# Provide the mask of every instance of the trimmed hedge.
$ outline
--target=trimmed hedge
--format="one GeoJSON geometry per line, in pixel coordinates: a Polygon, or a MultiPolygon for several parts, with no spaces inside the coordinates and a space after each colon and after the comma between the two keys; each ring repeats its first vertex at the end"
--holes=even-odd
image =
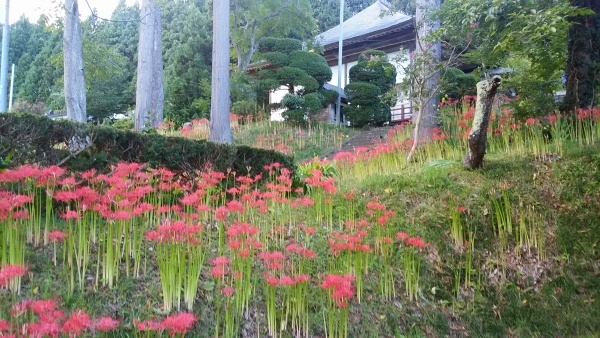
{"type": "Polygon", "coordinates": [[[145,163],[153,167],[163,167],[184,175],[193,175],[195,171],[210,165],[213,170],[224,172],[230,169],[241,175],[262,173],[265,165],[278,162],[293,172],[296,168],[292,158],[274,151],[224,144],[217,144],[212,142],[119,130],[109,127],[95,126],[64,120],[53,120],[47,117],[30,114],[19,114],[8,113],[0,115],[0,158],[5,158],[10,154],[11,166],[29,163],[37,163],[41,165],[55,165],[72,154],[67,144],[73,140],[85,140],[87,136],[92,142],[92,146],[70,159],[64,164],[71,170],[86,170],[94,168],[100,171],[107,171],[111,165],[121,161],[145,163]]]}

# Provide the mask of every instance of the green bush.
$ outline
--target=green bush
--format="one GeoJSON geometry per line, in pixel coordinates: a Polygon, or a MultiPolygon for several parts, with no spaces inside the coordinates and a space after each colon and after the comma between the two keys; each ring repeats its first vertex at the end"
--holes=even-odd
{"type": "Polygon", "coordinates": [[[343,108],[342,112],[354,127],[361,127],[368,124],[381,125],[390,120],[391,116],[391,111],[390,106],[380,101],[381,90],[375,85],[367,83],[358,82],[348,84],[345,89],[351,105],[343,108]]]}
{"type": "Polygon", "coordinates": [[[321,55],[314,53],[303,51],[296,51],[289,56],[289,66],[292,67],[304,70],[306,73],[317,81],[319,85],[318,87],[322,87],[326,83],[332,79],[332,71],[321,55]]]}
{"type": "Polygon", "coordinates": [[[449,68],[442,71],[442,82],[441,93],[447,97],[455,100],[459,100],[465,95],[476,95],[476,84],[477,80],[474,74],[466,74],[461,70],[457,68],[449,68]]]}
{"type": "Polygon", "coordinates": [[[68,160],[65,164],[70,170],[86,170],[94,168],[100,171],[107,171],[110,165],[119,162],[131,162],[146,163],[152,167],[163,167],[184,175],[194,175],[195,172],[209,166],[214,170],[225,172],[228,168],[240,174],[252,174],[264,173],[263,166],[277,161],[291,170],[295,170],[295,165],[291,157],[269,150],[224,144],[151,134],[136,133],[103,126],[95,126],[64,120],[52,120],[46,117],[29,114],[0,114],[0,158],[5,158],[8,154],[12,154],[11,165],[18,165],[28,163],[37,163],[41,165],[56,165],[78,149],[69,149],[68,144],[75,140],[81,143],[88,138],[92,146],[68,160]]]}
{"type": "Polygon", "coordinates": [[[356,127],[361,127],[368,124],[381,125],[391,120],[391,111],[390,107],[394,100],[394,95],[386,95],[392,89],[396,79],[396,68],[388,60],[386,53],[378,50],[369,50],[360,54],[356,65],[349,70],[350,83],[344,88],[350,104],[348,107],[344,107],[343,112],[346,118],[356,127]]]}
{"type": "Polygon", "coordinates": [[[286,54],[289,54],[295,51],[298,51],[302,49],[302,41],[296,39],[288,38],[262,38],[259,44],[259,51],[263,53],[272,52],[278,52],[286,54]]]}

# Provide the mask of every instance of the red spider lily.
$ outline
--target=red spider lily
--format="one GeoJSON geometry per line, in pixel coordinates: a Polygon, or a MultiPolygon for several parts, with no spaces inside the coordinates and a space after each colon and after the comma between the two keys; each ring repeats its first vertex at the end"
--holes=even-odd
{"type": "Polygon", "coordinates": [[[226,206],[228,211],[231,212],[235,212],[243,214],[245,211],[244,205],[240,202],[236,200],[232,200],[228,202],[227,201],[226,206]]]}
{"type": "Polygon", "coordinates": [[[557,123],[558,120],[562,117],[561,114],[553,114],[555,115],[551,115],[547,116],[547,119],[549,123],[553,125],[557,123]]]}
{"type": "Polygon", "coordinates": [[[0,319],[0,336],[2,336],[2,332],[11,332],[11,327],[8,321],[0,319]]]}
{"type": "Polygon", "coordinates": [[[475,110],[476,109],[472,108],[463,113],[462,118],[465,119],[470,120],[468,119],[473,119],[475,114],[475,110]]]}
{"type": "Polygon", "coordinates": [[[24,276],[27,271],[27,267],[19,265],[5,265],[4,267],[0,267],[0,287],[6,287],[10,281],[16,278],[24,276]]]}
{"type": "Polygon", "coordinates": [[[23,165],[18,168],[14,170],[7,170],[4,172],[0,173],[0,182],[14,182],[23,181],[27,179],[37,180],[38,177],[41,176],[41,170],[35,165],[23,165]]]}
{"type": "Polygon", "coordinates": [[[404,241],[410,238],[410,235],[408,233],[404,232],[400,232],[396,234],[396,238],[402,241],[404,241]]]}
{"type": "Polygon", "coordinates": [[[328,274],[325,278],[320,287],[324,289],[328,289],[332,291],[328,294],[335,302],[338,307],[346,308],[347,304],[347,300],[351,299],[355,294],[355,288],[353,284],[355,280],[354,276],[350,274],[340,275],[332,274],[328,274]]]}
{"type": "Polygon", "coordinates": [[[134,216],[139,216],[143,214],[149,213],[153,211],[154,211],[155,207],[151,204],[145,202],[143,203],[137,204],[134,208],[131,214],[134,216]]]}
{"type": "Polygon", "coordinates": [[[283,264],[282,264],[286,257],[285,256],[282,252],[278,251],[270,252],[265,252],[267,251],[263,252],[260,252],[258,256],[264,263],[267,268],[274,271],[283,269],[283,264]]]}
{"type": "Polygon", "coordinates": [[[333,161],[339,161],[352,163],[353,162],[356,160],[356,157],[354,153],[348,152],[338,152],[340,153],[335,154],[333,158],[333,161]]]}
{"type": "Polygon", "coordinates": [[[310,249],[294,244],[290,244],[285,248],[286,252],[294,253],[303,257],[311,259],[314,259],[316,256],[315,252],[310,249]]]}
{"type": "Polygon", "coordinates": [[[150,231],[146,234],[146,238],[151,241],[162,243],[168,242],[171,243],[190,243],[196,245],[198,244],[197,238],[203,228],[199,225],[189,225],[182,221],[177,221],[173,222],[168,219],[163,221],[159,227],[156,230],[150,231]]]}
{"type": "Polygon", "coordinates": [[[425,241],[420,238],[416,237],[412,237],[406,240],[406,244],[412,246],[416,248],[425,248],[426,246],[426,245],[425,241]]]}
{"type": "Polygon", "coordinates": [[[230,262],[228,258],[224,256],[222,256],[215,258],[212,262],[213,266],[211,270],[211,275],[215,278],[224,278],[228,271],[228,265],[230,262]]]}
{"type": "Polygon", "coordinates": [[[222,295],[230,297],[232,297],[234,293],[234,288],[229,286],[225,286],[227,287],[223,287],[221,290],[222,295]]]}
{"type": "Polygon", "coordinates": [[[35,314],[41,317],[55,310],[58,305],[58,301],[54,299],[50,299],[46,300],[42,300],[32,301],[29,305],[28,303],[28,308],[35,314]]]}
{"type": "Polygon", "coordinates": [[[121,321],[108,317],[101,317],[101,318],[97,320],[94,324],[95,331],[96,330],[102,332],[107,332],[115,329],[119,326],[120,322],[121,321]]]}
{"type": "Polygon", "coordinates": [[[80,219],[81,217],[81,216],[77,211],[71,210],[69,210],[60,215],[63,219],[67,220],[80,219]]]}
{"type": "Polygon", "coordinates": [[[74,337],[80,335],[81,333],[89,328],[93,327],[93,324],[88,314],[80,309],[73,312],[69,318],[62,324],[61,330],[63,333],[67,333],[70,337],[74,337]]]}
{"type": "Polygon", "coordinates": [[[371,202],[367,202],[366,207],[369,210],[386,210],[386,206],[384,204],[374,201],[369,201],[371,202]]]}
{"type": "Polygon", "coordinates": [[[541,123],[540,122],[540,120],[536,118],[527,118],[525,122],[527,124],[525,125],[531,126],[533,125],[541,123]]]}
{"type": "Polygon", "coordinates": [[[25,299],[25,300],[13,304],[10,314],[13,317],[19,317],[27,312],[27,310],[29,306],[33,301],[32,299],[25,299]]]}
{"type": "Polygon", "coordinates": [[[219,221],[223,221],[226,220],[229,213],[229,209],[223,205],[215,210],[215,219],[219,221]]]}
{"type": "Polygon", "coordinates": [[[592,112],[591,109],[585,108],[578,108],[577,110],[577,114],[576,118],[579,120],[586,119],[592,116],[592,112]]]}
{"type": "Polygon", "coordinates": [[[182,337],[192,328],[196,320],[196,318],[193,314],[189,313],[183,312],[166,317],[162,322],[161,325],[163,329],[168,331],[170,336],[173,337],[179,333],[182,337]]]}
{"type": "Polygon", "coordinates": [[[42,321],[26,324],[23,329],[26,334],[26,336],[31,337],[59,337],[61,333],[61,329],[58,323],[54,322],[42,321]]]}
{"type": "Polygon", "coordinates": [[[12,218],[15,219],[30,219],[30,216],[28,211],[26,210],[22,210],[20,211],[16,211],[12,214],[12,218]]]}
{"type": "Polygon", "coordinates": [[[160,333],[164,331],[164,327],[163,327],[161,322],[157,322],[150,320],[144,321],[142,322],[138,320],[133,320],[133,324],[138,331],[154,331],[160,333]]]}
{"type": "Polygon", "coordinates": [[[60,167],[56,166],[50,166],[42,169],[39,177],[37,183],[38,185],[42,185],[48,187],[52,187],[56,186],[58,181],[61,177],[66,171],[66,170],[60,167]]]}
{"type": "Polygon", "coordinates": [[[367,231],[362,230],[354,234],[337,233],[333,233],[328,241],[333,254],[337,256],[343,251],[357,251],[370,252],[372,248],[367,244],[362,243],[363,238],[367,236],[367,231]]]}

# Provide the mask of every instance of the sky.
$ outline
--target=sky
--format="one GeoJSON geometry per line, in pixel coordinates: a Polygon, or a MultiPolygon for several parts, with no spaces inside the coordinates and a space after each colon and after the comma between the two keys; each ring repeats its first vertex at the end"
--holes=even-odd
{"type": "MultiPolygon", "coordinates": [[[[30,21],[35,23],[43,12],[47,15],[52,16],[56,15],[56,8],[64,3],[64,0],[10,0],[10,6],[9,19],[11,23],[17,22],[23,13],[30,21]]],[[[96,8],[100,17],[105,18],[110,18],[112,12],[118,4],[120,0],[86,0],[78,0],[82,21],[90,15],[90,11],[88,4],[93,8],[96,8]]],[[[0,21],[4,21],[5,5],[5,0],[0,0],[0,21]]],[[[127,4],[131,5],[137,2],[137,0],[126,0],[127,4]]]]}

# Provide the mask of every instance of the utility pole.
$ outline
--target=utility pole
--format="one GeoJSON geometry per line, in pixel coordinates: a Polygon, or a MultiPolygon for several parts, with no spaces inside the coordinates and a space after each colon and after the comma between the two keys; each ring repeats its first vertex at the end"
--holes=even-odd
{"type": "Polygon", "coordinates": [[[9,20],[9,14],[10,2],[9,0],[5,0],[5,13],[3,25],[2,45],[2,49],[0,67],[0,113],[7,112],[8,82],[8,67],[9,37],[10,39],[9,31],[10,27],[9,20]]]}
{"type": "Polygon", "coordinates": [[[12,111],[13,95],[14,82],[15,72],[15,65],[13,62],[12,67],[11,75],[10,90],[8,107],[8,111],[12,111]]]}
{"type": "Polygon", "coordinates": [[[343,44],[343,32],[344,10],[344,0],[340,0],[340,15],[339,13],[340,21],[340,32],[338,44],[338,94],[336,109],[336,120],[338,125],[342,125],[341,116],[341,106],[342,84],[342,66],[343,44]]]}

